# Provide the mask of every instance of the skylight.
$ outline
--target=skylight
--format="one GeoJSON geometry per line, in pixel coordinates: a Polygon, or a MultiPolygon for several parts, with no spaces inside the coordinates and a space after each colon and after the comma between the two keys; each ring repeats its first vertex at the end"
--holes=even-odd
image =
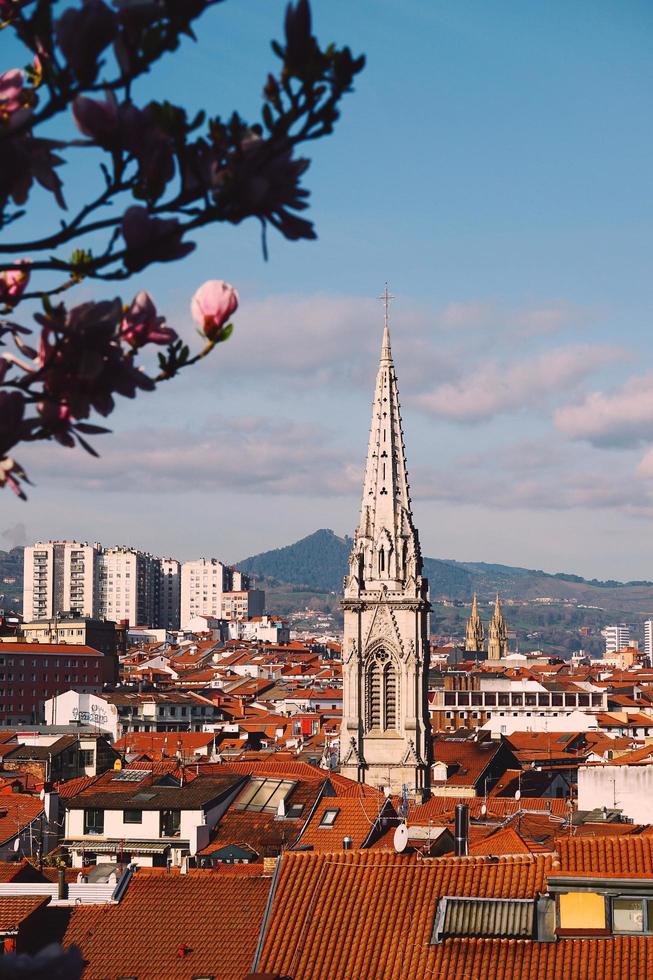
{"type": "Polygon", "coordinates": [[[255,812],[262,812],[277,813],[279,803],[287,797],[296,785],[296,781],[269,779],[258,777],[252,778],[241,794],[236,804],[237,809],[255,812]]]}
{"type": "Polygon", "coordinates": [[[149,770],[141,770],[133,769],[129,770],[124,769],[113,774],[111,781],[139,782],[150,774],[149,770]]]}

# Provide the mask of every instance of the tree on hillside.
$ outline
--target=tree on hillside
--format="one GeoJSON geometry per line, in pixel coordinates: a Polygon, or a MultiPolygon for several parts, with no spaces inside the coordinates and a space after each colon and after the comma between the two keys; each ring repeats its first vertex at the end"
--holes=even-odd
{"type": "Polygon", "coordinates": [[[330,134],[339,115],[339,104],[365,60],[353,57],[348,47],[321,46],[312,33],[309,0],[298,0],[286,9],[284,42],[271,42],[280,68],[265,81],[260,121],[248,122],[236,111],[217,115],[213,105],[190,118],[183,106],[155,101],[140,106],[134,99],[134,84],[166,55],[173,55],[184,37],[195,38],[198,17],[218,0],[112,0],[82,0],[73,6],[52,0],[0,0],[0,26],[16,35],[31,62],[26,68],[11,68],[0,75],[0,227],[6,230],[0,253],[0,342],[6,349],[0,356],[0,486],[9,486],[22,498],[27,475],[13,454],[20,443],[48,439],[98,455],[86,438],[109,430],[88,419],[111,414],[116,394],[133,399],[202,359],[229,336],[239,298],[234,287],[214,279],[197,289],[190,306],[201,336],[201,347],[193,353],[160,315],[151,296],[142,290],[128,302],[118,296],[71,305],[67,295],[83,280],[124,281],[156,262],[178,262],[195,249],[191,233],[216,221],[237,224],[251,216],[260,222],[264,255],[268,225],[292,241],[317,237],[312,224],[302,216],[310,192],[300,183],[310,161],[294,156],[297,146],[330,134]],[[63,163],[76,153],[92,154],[98,186],[75,214],[67,213],[63,163]],[[64,217],[36,235],[20,236],[21,222],[42,212],[37,186],[51,195],[64,217]],[[29,300],[38,302],[32,328],[17,318],[18,307],[29,300]],[[73,138],[63,139],[71,116],[77,131],[73,138]],[[148,356],[158,346],[158,359],[148,356]]]}

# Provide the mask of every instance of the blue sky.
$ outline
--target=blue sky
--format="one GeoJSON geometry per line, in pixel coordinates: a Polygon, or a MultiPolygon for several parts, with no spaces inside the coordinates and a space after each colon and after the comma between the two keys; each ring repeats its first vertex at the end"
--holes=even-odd
{"type": "MultiPolygon", "coordinates": [[[[97,440],[101,462],[52,446],[19,454],[36,484],[26,505],[3,496],[5,539],[61,536],[125,542],[182,557],[213,555],[230,560],[289,542],[321,526],[352,533],[356,521],[383,315],[377,297],[387,279],[395,296],[391,320],[416,518],[426,555],[503,562],[603,577],[653,578],[649,547],[653,504],[653,365],[651,303],[653,8],[646,2],[414,2],[319,0],[313,5],[317,35],[367,53],[368,63],[332,137],[309,148],[313,163],[306,177],[320,240],[296,245],[270,236],[270,261],[263,263],[257,224],[205,230],[195,253],[179,266],[155,265],[133,280],[133,289],[147,287],[179,332],[192,338],[188,299],[205,278],[225,278],[239,287],[242,302],[233,339],[193,373],[113,414],[114,435],[97,440]]],[[[198,44],[187,43],[136,92],[137,101],[166,97],[214,112],[255,114],[265,73],[274,63],[268,40],[280,34],[284,5],[270,0],[229,0],[204,16],[198,44]]],[[[72,202],[91,186],[92,172],[83,158],[69,166],[72,202]]],[[[84,284],[83,296],[105,294],[84,284]]]]}

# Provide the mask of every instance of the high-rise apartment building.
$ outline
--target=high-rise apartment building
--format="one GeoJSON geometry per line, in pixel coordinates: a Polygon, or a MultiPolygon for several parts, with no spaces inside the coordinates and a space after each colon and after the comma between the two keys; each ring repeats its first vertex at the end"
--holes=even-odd
{"type": "Polygon", "coordinates": [[[231,578],[230,569],[216,559],[201,559],[184,562],[181,568],[181,629],[186,628],[194,618],[201,615],[222,618],[222,594],[231,587],[231,578]]]}
{"type": "Polygon", "coordinates": [[[605,641],[605,653],[610,654],[628,647],[630,643],[630,632],[629,627],[625,624],[607,626],[601,631],[605,641]]]}
{"type": "Polygon", "coordinates": [[[24,549],[23,615],[25,619],[51,619],[63,612],[74,612],[80,616],[93,617],[98,615],[97,588],[99,566],[98,561],[101,550],[100,545],[68,541],[36,542],[24,549]]]}
{"type": "Polygon", "coordinates": [[[262,616],[265,610],[265,591],[257,589],[244,589],[238,590],[234,589],[223,592],[221,604],[221,618],[225,620],[244,620],[262,616]]]}
{"type": "Polygon", "coordinates": [[[99,562],[99,609],[101,617],[119,622],[125,620],[132,626],[157,624],[159,612],[160,561],[149,554],[127,547],[114,547],[103,550],[99,562]]]}
{"type": "Polygon", "coordinates": [[[167,629],[178,629],[180,625],[181,579],[181,563],[175,559],[164,558],[159,560],[159,602],[158,626],[167,629]]]}
{"type": "Polygon", "coordinates": [[[653,665],[653,619],[647,619],[644,623],[644,653],[649,659],[649,663],[653,665]]]}

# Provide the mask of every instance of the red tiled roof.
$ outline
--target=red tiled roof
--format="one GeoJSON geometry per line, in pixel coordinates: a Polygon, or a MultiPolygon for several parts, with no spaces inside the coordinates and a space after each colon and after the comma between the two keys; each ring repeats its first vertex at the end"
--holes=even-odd
{"type": "Polygon", "coordinates": [[[0,934],[17,932],[21,923],[31,915],[50,901],[50,896],[34,895],[26,895],[22,896],[0,896],[0,934]]]}
{"type": "Polygon", "coordinates": [[[10,840],[16,836],[19,831],[26,827],[36,819],[43,811],[43,803],[38,797],[25,794],[2,795],[0,802],[0,845],[10,840]]]}
{"type": "Polygon", "coordinates": [[[634,836],[602,838],[598,837],[561,837],[556,840],[556,849],[560,856],[560,874],[590,871],[597,873],[610,873],[628,875],[637,874],[653,878],[653,836],[639,835],[634,836]]]}
{"type": "Polygon", "coordinates": [[[186,980],[200,976],[214,976],[220,980],[241,980],[251,967],[272,877],[263,875],[247,873],[202,872],[186,875],[142,875],[138,870],[122,901],[115,905],[73,907],[63,941],[63,946],[78,945],[87,964],[84,974],[85,980],[99,980],[106,977],[136,976],[141,980],[186,980]]]}
{"type": "MultiPolygon", "coordinates": [[[[545,855],[503,858],[424,859],[420,856],[377,850],[363,850],[335,853],[287,853],[282,856],[273,905],[258,969],[290,976],[295,980],[321,980],[325,978],[428,978],[443,980],[451,975],[437,967],[443,948],[429,945],[438,897],[444,895],[531,898],[545,889],[545,878],[551,867],[551,858],[545,855]]],[[[478,972],[472,959],[467,961],[466,977],[504,977],[502,971],[478,972]]]]}
{"type": "Polygon", "coordinates": [[[179,749],[183,754],[191,754],[198,749],[205,749],[212,744],[215,738],[215,733],[189,732],[130,732],[114,743],[114,748],[119,751],[154,753],[159,756],[163,753],[170,757],[175,756],[179,749]]]}
{"type": "Polygon", "coordinates": [[[89,657],[93,656],[102,658],[104,655],[96,649],[86,645],[59,643],[0,643],[0,651],[3,655],[22,654],[59,654],[89,657]]]}
{"type": "Polygon", "coordinates": [[[500,858],[434,859],[376,851],[360,851],[335,854],[285,854],[282,858],[273,906],[257,968],[260,974],[287,975],[296,980],[320,980],[324,977],[352,980],[368,977],[377,980],[491,980],[512,977],[528,980],[559,980],[560,976],[581,980],[625,980],[652,975],[653,969],[653,940],[649,937],[609,937],[598,939],[567,939],[553,943],[506,939],[448,939],[436,946],[430,943],[438,897],[449,895],[507,898],[532,898],[546,888],[546,875],[556,872],[551,855],[500,858]]]}
{"type": "Polygon", "coordinates": [[[382,798],[376,799],[369,797],[343,797],[339,798],[327,797],[321,801],[302,835],[296,843],[301,847],[309,847],[316,851],[332,851],[342,849],[344,836],[351,838],[353,848],[361,848],[375,832],[385,829],[385,817],[396,822],[396,816],[393,806],[382,798]],[[335,820],[330,827],[320,827],[325,813],[330,810],[338,810],[335,820]]]}
{"type": "Polygon", "coordinates": [[[539,847],[531,845],[510,826],[496,831],[470,845],[469,851],[471,855],[507,855],[526,854],[542,851],[539,847]]]}

